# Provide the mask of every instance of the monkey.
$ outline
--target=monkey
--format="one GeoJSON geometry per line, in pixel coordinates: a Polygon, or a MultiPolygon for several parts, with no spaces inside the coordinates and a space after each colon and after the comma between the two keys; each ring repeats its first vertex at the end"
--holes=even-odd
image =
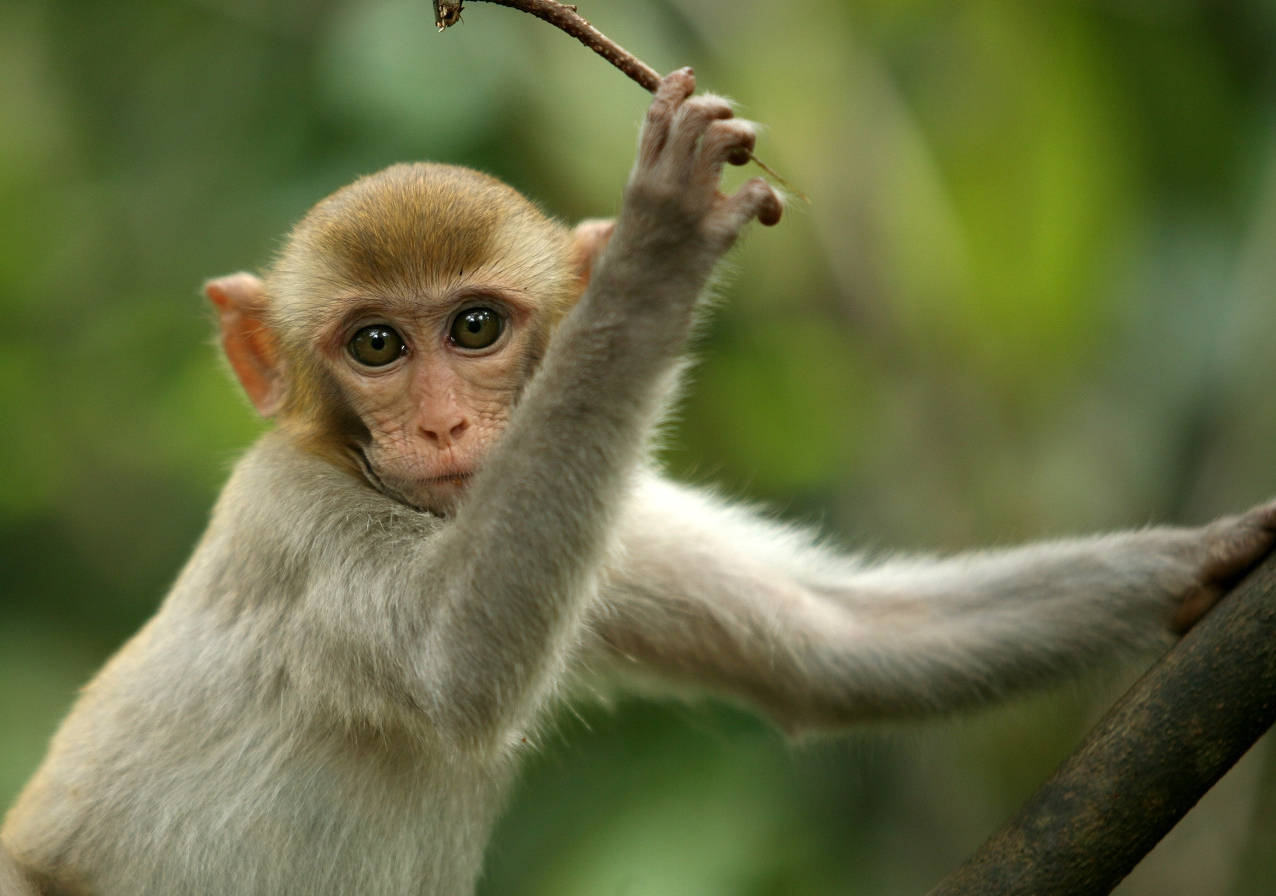
{"type": "Polygon", "coordinates": [[[0,848],[0,896],[36,896],[36,892],[23,872],[17,865],[7,850],[0,848]]]}
{"type": "Polygon", "coordinates": [[[473,170],[426,163],[401,164],[361,179],[322,200],[296,225],[263,279],[245,272],[208,282],[226,358],[254,408],[275,423],[237,463],[188,562],[156,613],[84,689],[0,831],[5,850],[39,894],[462,894],[474,892],[488,838],[521,759],[552,710],[592,683],[706,693],[750,704],[794,736],[883,718],[915,717],[978,705],[1156,643],[1192,625],[1276,541],[1276,503],[1197,527],[1158,527],[949,557],[866,561],[827,547],[813,535],[664,476],[653,460],[653,436],[676,388],[713,269],[751,221],[774,226],[784,213],[781,196],[761,178],[721,193],[723,166],[754,146],[755,130],[683,68],[663,78],[645,117],[617,220],[566,228],[506,185],[473,170]]]}

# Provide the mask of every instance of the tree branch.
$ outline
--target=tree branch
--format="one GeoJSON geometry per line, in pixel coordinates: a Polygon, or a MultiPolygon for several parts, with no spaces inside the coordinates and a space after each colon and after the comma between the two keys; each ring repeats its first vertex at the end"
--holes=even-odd
{"type": "Polygon", "coordinates": [[[1053,896],[1089,896],[1109,892],[1276,720],[1276,557],[1271,557],[1246,579],[1121,698],[1076,750],[1003,829],[991,837],[970,859],[932,890],[930,896],[970,896],[1049,893],[1053,896]]]}
{"type": "MultiPolygon", "coordinates": [[[[660,75],[651,67],[604,35],[577,12],[577,7],[550,0],[478,0],[517,9],[542,19],[575,38],[609,62],[649,92],[654,92],[659,85],[660,75]]],[[[460,22],[464,0],[433,0],[437,28],[442,31],[460,22]]],[[[743,149],[728,159],[733,164],[740,165],[750,160],[778,183],[805,202],[809,202],[809,197],[794,188],[781,176],[750,151],[743,149]]]]}
{"type": "MultiPolygon", "coordinates": [[[[579,14],[576,6],[547,0],[480,0],[524,11],[549,23],[575,38],[609,62],[649,92],[655,92],[661,78],[656,71],[600,32],[579,14]]],[[[441,31],[460,21],[463,0],[434,0],[436,24],[441,31]]]]}

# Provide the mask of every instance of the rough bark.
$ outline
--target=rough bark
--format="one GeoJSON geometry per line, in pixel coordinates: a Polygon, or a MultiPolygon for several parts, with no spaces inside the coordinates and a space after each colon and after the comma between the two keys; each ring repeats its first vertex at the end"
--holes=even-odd
{"type": "Polygon", "coordinates": [[[1110,892],[1144,856],[1276,720],[1276,557],[1270,558],[1241,583],[1121,698],[1074,752],[1003,829],[995,834],[966,862],[931,891],[931,896],[985,896],[989,894],[1051,894],[1085,896],[1110,892]]]}

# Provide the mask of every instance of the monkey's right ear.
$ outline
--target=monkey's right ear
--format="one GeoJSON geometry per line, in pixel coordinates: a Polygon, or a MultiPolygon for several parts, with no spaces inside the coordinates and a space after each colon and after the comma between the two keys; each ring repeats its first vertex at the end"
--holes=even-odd
{"type": "Polygon", "coordinates": [[[591,274],[615,228],[615,219],[586,219],[577,224],[572,232],[571,239],[574,264],[582,286],[588,283],[591,274]]]}
{"type": "Polygon", "coordinates": [[[283,395],[283,379],[278,348],[273,332],[266,319],[267,306],[263,281],[254,275],[242,272],[214,279],[205,283],[203,291],[218,311],[221,340],[227,359],[248,396],[260,414],[268,418],[278,411],[283,395]]]}

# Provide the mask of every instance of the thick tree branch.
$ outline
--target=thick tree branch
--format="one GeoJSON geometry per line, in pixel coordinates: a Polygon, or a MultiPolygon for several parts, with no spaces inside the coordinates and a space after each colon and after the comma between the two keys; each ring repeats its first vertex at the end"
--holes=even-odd
{"type": "Polygon", "coordinates": [[[1008,825],[988,840],[968,861],[939,884],[929,896],[983,896],[990,893],[1092,896],[1109,892],[1276,720],[1276,559],[1269,558],[1130,689],[1008,825]]]}

